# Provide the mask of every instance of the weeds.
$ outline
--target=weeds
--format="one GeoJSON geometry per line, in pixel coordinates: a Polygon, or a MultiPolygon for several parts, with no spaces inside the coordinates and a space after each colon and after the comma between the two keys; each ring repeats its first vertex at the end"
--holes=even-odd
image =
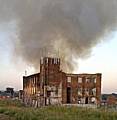
{"type": "Polygon", "coordinates": [[[17,107],[17,104],[14,105],[16,106],[10,106],[10,103],[9,106],[8,106],[4,104],[4,106],[0,107],[0,114],[5,114],[11,117],[13,117],[17,120],[117,120],[117,112],[112,112],[106,111],[99,109],[90,109],[74,107],[68,107],[56,106],[52,106],[40,108],[34,109],[36,108],[28,108],[21,106],[19,108],[19,102],[17,107]]]}

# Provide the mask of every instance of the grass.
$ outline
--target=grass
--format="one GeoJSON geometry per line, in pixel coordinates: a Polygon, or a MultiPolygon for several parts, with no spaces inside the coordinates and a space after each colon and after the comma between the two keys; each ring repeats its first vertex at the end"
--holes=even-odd
{"type": "Polygon", "coordinates": [[[13,117],[17,120],[117,120],[117,112],[110,112],[106,110],[102,109],[89,109],[85,108],[71,107],[52,106],[40,108],[37,109],[29,107],[28,108],[24,107],[17,101],[0,101],[0,114],[5,114],[11,117],[13,117]]]}
{"type": "Polygon", "coordinates": [[[22,103],[17,100],[12,100],[8,99],[4,100],[5,99],[1,100],[0,101],[0,107],[6,107],[6,106],[8,107],[11,106],[9,107],[13,106],[18,107],[22,107],[24,105],[22,103]]]}

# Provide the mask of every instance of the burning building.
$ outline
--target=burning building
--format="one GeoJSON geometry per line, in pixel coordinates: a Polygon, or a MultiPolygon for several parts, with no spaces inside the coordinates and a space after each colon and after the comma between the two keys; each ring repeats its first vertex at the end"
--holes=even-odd
{"type": "Polygon", "coordinates": [[[35,74],[28,76],[24,76],[23,79],[24,100],[24,102],[27,104],[34,104],[40,106],[40,105],[44,106],[46,105],[65,104],[100,104],[101,92],[101,75],[100,73],[92,74],[69,74],[62,71],[60,67],[61,63],[59,58],[55,58],[45,57],[40,59],[40,73],[35,74]]]}

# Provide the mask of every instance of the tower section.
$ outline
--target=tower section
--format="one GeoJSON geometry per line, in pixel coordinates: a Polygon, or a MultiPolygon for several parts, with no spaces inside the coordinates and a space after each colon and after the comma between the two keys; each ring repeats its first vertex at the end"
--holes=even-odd
{"type": "Polygon", "coordinates": [[[45,58],[41,58],[40,61],[40,78],[41,84],[40,82],[41,89],[40,94],[41,92],[41,96],[43,96],[42,101],[43,101],[43,105],[49,104],[51,104],[47,102],[50,102],[50,97],[54,99],[55,99],[53,94],[57,93],[57,89],[60,84],[60,80],[62,80],[60,77],[60,72],[61,74],[60,69],[60,60],[61,59],[57,58],[43,57],[45,58]]]}
{"type": "Polygon", "coordinates": [[[49,83],[56,81],[56,76],[60,71],[60,60],[61,59],[57,58],[43,57],[45,58],[41,58],[40,61],[40,71],[41,79],[44,85],[49,85],[49,83]]]}

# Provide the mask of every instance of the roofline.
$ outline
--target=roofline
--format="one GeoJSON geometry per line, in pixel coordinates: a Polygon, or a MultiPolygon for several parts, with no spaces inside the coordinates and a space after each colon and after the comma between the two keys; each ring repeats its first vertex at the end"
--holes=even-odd
{"type": "Polygon", "coordinates": [[[100,74],[101,75],[103,73],[82,73],[76,74],[68,73],[65,75],[99,75],[100,74]]]}
{"type": "Polygon", "coordinates": [[[34,73],[36,74],[32,74],[27,76],[22,76],[25,77],[31,77],[36,75],[40,75],[40,73],[34,73]]]}

